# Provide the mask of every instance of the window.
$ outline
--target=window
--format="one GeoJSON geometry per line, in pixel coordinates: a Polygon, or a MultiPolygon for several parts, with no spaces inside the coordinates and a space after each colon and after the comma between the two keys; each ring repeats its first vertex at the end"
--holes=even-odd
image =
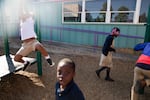
{"type": "Polygon", "coordinates": [[[149,7],[150,5],[150,1],[148,0],[142,0],[140,12],[139,21],[140,23],[147,22],[148,12],[149,7]]]}
{"type": "Polygon", "coordinates": [[[134,15],[136,4],[136,0],[111,0],[111,9],[112,7],[111,12],[111,22],[123,22],[126,23],[124,22],[133,23],[134,15]]]}
{"type": "Polygon", "coordinates": [[[141,23],[145,23],[147,20],[148,11],[150,3],[150,0],[73,0],[72,1],[68,2],[67,1],[63,3],[63,22],[75,22],[88,23],[92,22],[99,23],[132,23],[136,24],[141,23]]]}
{"type": "Polygon", "coordinates": [[[63,6],[64,18],[64,22],[81,22],[81,18],[82,6],[82,2],[66,2],[66,4],[65,2],[63,6]]]}
{"type": "Polygon", "coordinates": [[[92,1],[86,1],[85,6],[86,18],[86,22],[105,22],[107,7],[107,0],[96,0],[92,1]]]}

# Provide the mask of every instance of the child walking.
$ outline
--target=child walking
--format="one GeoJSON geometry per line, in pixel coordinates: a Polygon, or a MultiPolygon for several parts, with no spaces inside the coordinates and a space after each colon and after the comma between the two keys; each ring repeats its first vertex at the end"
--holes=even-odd
{"type": "Polygon", "coordinates": [[[113,42],[114,38],[120,35],[120,29],[116,27],[114,27],[111,32],[110,35],[107,36],[103,46],[102,51],[100,62],[99,64],[100,68],[101,69],[96,70],[96,74],[100,79],[100,75],[101,71],[105,70],[106,68],[106,75],[105,79],[106,81],[110,81],[113,82],[114,81],[110,76],[110,72],[112,65],[113,67],[112,58],[112,51],[115,52],[117,51],[113,48],[113,42]]]}

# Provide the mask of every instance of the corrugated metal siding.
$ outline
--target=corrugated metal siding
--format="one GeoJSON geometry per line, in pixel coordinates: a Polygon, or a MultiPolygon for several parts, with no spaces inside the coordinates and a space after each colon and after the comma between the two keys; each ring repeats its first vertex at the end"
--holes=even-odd
{"type": "MultiPolygon", "coordinates": [[[[105,40],[105,38],[111,30],[113,26],[119,27],[121,31],[121,35],[123,35],[116,39],[115,44],[116,47],[125,48],[133,48],[134,45],[140,42],[142,42],[145,40],[136,38],[130,38],[126,36],[137,36],[144,37],[145,35],[145,26],[143,25],[132,25],[114,24],[116,25],[110,24],[80,24],[63,24],[62,21],[62,7],[61,3],[49,2],[46,3],[36,4],[33,5],[33,8],[37,10],[39,12],[40,16],[40,24],[42,40],[54,41],[63,42],[74,44],[88,45],[93,46],[102,46],[105,40]]],[[[18,34],[18,26],[14,24],[10,27],[16,29],[14,30],[9,31],[12,33],[16,33],[17,36],[18,34]]]]}
{"type": "Polygon", "coordinates": [[[44,3],[39,5],[40,7],[40,16],[42,39],[45,40],[53,41],[64,42],[68,43],[85,45],[96,46],[102,46],[105,40],[105,37],[109,34],[101,34],[93,33],[96,31],[101,33],[102,32],[110,33],[111,29],[115,26],[120,28],[121,32],[122,35],[126,35],[125,36],[120,36],[120,37],[116,39],[115,44],[116,47],[125,48],[132,48],[135,44],[145,41],[142,39],[125,37],[128,36],[137,36],[144,37],[145,35],[145,26],[143,25],[137,25],[115,24],[116,25],[110,24],[63,24],[62,21],[62,14],[61,3],[56,3],[52,2],[54,3],[44,3]],[[87,32],[85,31],[95,31],[93,32],[87,32]],[[80,30],[84,30],[82,31],[80,33],[80,30]],[[51,28],[54,27],[56,28],[51,28]],[[83,32],[84,31],[86,32],[83,32]]]}

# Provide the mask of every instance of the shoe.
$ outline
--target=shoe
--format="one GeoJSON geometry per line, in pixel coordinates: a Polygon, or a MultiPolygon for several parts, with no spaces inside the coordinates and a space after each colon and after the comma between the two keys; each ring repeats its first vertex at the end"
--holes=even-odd
{"type": "Polygon", "coordinates": [[[137,80],[134,88],[134,91],[139,94],[144,94],[144,89],[146,85],[147,84],[143,84],[141,83],[145,80],[137,80]]]}
{"type": "Polygon", "coordinates": [[[25,64],[24,65],[24,66],[22,70],[24,71],[30,64],[29,60],[28,62],[27,60],[25,64]]]}
{"type": "Polygon", "coordinates": [[[108,77],[106,77],[105,80],[107,81],[114,82],[114,80],[112,78],[108,77]]]}
{"type": "Polygon", "coordinates": [[[49,62],[50,67],[54,67],[55,63],[49,58],[50,59],[47,59],[48,64],[49,62]]]}
{"type": "Polygon", "coordinates": [[[55,63],[53,61],[51,66],[50,64],[50,67],[54,67],[55,63]]]}
{"type": "Polygon", "coordinates": [[[95,71],[98,78],[100,78],[99,71],[100,70],[97,70],[95,71]]]}

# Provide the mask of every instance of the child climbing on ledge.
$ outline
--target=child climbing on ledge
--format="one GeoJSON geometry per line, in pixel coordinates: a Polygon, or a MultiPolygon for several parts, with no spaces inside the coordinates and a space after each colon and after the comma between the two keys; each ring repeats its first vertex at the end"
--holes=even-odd
{"type": "Polygon", "coordinates": [[[40,51],[43,56],[44,56],[48,63],[49,63],[50,67],[51,67],[55,64],[52,61],[50,56],[46,50],[41,43],[37,40],[37,36],[34,30],[34,22],[33,13],[29,12],[22,11],[24,12],[21,13],[20,20],[20,29],[22,44],[21,48],[19,49],[14,58],[15,61],[19,62],[24,63],[24,67],[23,69],[24,71],[27,67],[28,65],[29,67],[30,63],[29,61],[25,61],[22,59],[25,55],[26,56],[33,51],[40,51]]]}

